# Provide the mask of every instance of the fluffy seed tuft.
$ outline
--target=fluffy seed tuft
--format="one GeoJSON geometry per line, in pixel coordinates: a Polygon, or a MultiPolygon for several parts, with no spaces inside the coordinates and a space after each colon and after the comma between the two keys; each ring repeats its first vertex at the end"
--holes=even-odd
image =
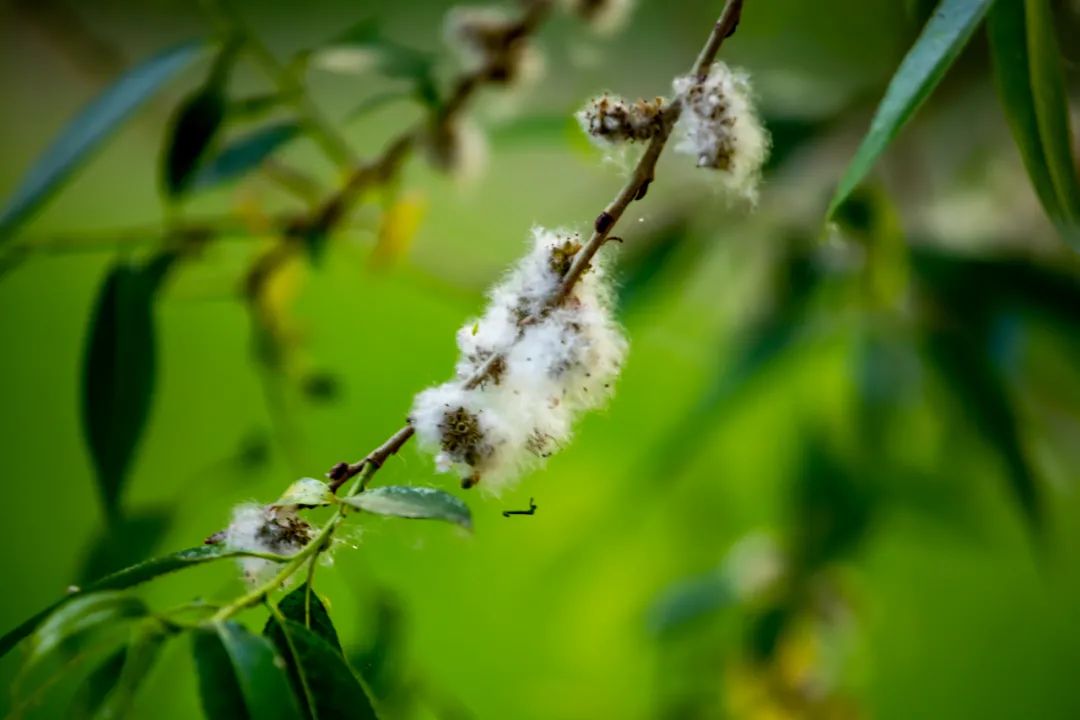
{"type": "MultiPolygon", "coordinates": [[[[297,515],[295,506],[284,507],[246,503],[234,508],[231,524],[224,532],[224,545],[232,550],[288,555],[297,552],[311,540],[311,526],[297,515]]],[[[253,584],[265,580],[273,571],[274,563],[260,558],[240,558],[239,563],[245,580],[253,584]]]]}
{"type": "Polygon", "coordinates": [[[481,318],[468,321],[456,335],[460,353],[454,380],[428,389],[417,395],[410,416],[421,444],[434,453],[439,471],[457,471],[467,488],[481,481],[487,489],[498,490],[569,440],[576,416],[606,403],[625,356],[626,340],[613,317],[610,280],[601,265],[586,272],[560,307],[548,309],[547,304],[582,245],[578,234],[537,228],[533,233],[533,248],[491,292],[489,304],[481,318]],[[488,369],[484,381],[470,388],[468,380],[481,368],[488,369]]]}
{"type": "Polygon", "coordinates": [[[714,63],[704,81],[691,75],[675,78],[674,91],[683,103],[683,111],[677,126],[680,137],[675,150],[696,157],[698,166],[716,170],[727,190],[752,202],[756,202],[762,167],[769,153],[770,139],[757,114],[748,74],[741,70],[732,69],[722,62],[714,63]]]}
{"type": "Polygon", "coordinates": [[[619,96],[605,93],[592,99],[575,116],[584,131],[594,143],[602,147],[609,147],[627,142],[648,141],[663,130],[663,114],[668,102],[660,96],[650,100],[640,99],[634,102],[630,102],[619,96]]]}

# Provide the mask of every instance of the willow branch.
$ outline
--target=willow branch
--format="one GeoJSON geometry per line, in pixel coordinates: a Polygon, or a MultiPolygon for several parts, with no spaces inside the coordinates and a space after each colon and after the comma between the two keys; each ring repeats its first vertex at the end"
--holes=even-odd
{"type": "MultiPolygon", "coordinates": [[[[473,71],[464,74],[455,81],[451,93],[441,105],[433,118],[422,120],[390,141],[378,157],[356,167],[336,194],[326,200],[305,225],[309,231],[324,233],[334,229],[366,188],[390,180],[397,172],[412,150],[428,136],[437,136],[439,132],[448,129],[479,90],[486,85],[500,81],[500,72],[503,68],[489,61],[473,71]]],[[[508,37],[520,39],[533,35],[550,14],[554,0],[529,0],[523,13],[507,30],[508,37]]]]}
{"type": "MultiPolygon", "coordinates": [[[[611,237],[611,232],[631,203],[643,199],[655,175],[655,168],[682,110],[681,100],[677,97],[664,113],[662,130],[650,141],[626,184],[596,218],[592,235],[577,254],[558,287],[539,312],[527,319],[525,323],[536,323],[549,310],[558,306],[568,297],[596,254],[611,237]]],[[[365,472],[365,484],[390,455],[394,454],[414,435],[414,428],[408,422],[378,448],[363,459],[352,464],[341,462],[332,467],[327,475],[334,491],[355,475],[365,472]]],[[[744,0],[729,0],[691,70],[694,75],[704,78],[726,39],[735,32],[741,17],[744,0]]],[[[503,358],[496,353],[464,382],[466,388],[473,389],[487,380],[492,370],[503,358]]]]}

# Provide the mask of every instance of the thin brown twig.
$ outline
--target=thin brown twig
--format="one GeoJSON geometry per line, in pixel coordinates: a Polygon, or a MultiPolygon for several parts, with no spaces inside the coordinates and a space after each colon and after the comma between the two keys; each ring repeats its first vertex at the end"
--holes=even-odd
{"type": "MultiPolygon", "coordinates": [[[[610,234],[630,204],[643,198],[655,175],[656,164],[682,111],[681,101],[677,97],[665,112],[662,130],[651,140],[626,184],[596,219],[591,237],[578,253],[559,286],[540,312],[556,307],[567,298],[602,246],[611,238],[610,234]]],[[[326,473],[334,492],[349,479],[359,474],[369,464],[375,466],[367,479],[376,471],[412,437],[415,431],[411,423],[406,423],[378,448],[363,459],[354,463],[339,462],[326,473]]],[[[740,21],[744,0],[729,0],[691,70],[694,75],[704,78],[726,39],[734,33],[740,21]]],[[[465,387],[472,389],[482,383],[501,359],[501,355],[494,355],[465,381],[465,387]]],[[[525,322],[534,322],[541,319],[534,315],[525,322]]]]}

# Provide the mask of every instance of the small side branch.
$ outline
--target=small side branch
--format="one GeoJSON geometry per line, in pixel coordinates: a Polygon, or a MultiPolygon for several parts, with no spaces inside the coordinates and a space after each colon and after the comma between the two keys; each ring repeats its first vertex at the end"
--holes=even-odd
{"type": "MultiPolygon", "coordinates": [[[[644,197],[655,176],[656,166],[682,110],[681,102],[677,97],[664,113],[662,130],[650,141],[627,183],[596,219],[593,232],[587,243],[579,250],[559,286],[539,314],[529,318],[526,322],[536,322],[545,311],[556,307],[566,300],[598,251],[611,238],[610,234],[631,203],[644,197]]],[[[729,0],[691,70],[700,77],[706,75],[726,39],[733,35],[740,21],[744,0],[729,0]]],[[[373,474],[385,459],[399,450],[414,434],[411,424],[407,424],[392,435],[381,447],[356,464],[338,463],[327,473],[334,491],[350,478],[358,474],[375,456],[381,459],[374,467],[373,474]],[[389,446],[393,448],[391,452],[380,453],[389,446]]],[[[467,389],[474,389],[487,380],[492,372],[504,359],[498,355],[492,355],[464,384],[467,389]]],[[[534,11],[542,14],[543,9],[534,11]]],[[[533,3],[538,6],[546,3],[533,3]]]]}

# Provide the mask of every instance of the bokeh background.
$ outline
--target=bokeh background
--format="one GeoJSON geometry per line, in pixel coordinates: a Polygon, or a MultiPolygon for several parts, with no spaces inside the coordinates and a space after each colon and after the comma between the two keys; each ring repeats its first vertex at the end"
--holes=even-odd
{"type": "MultiPolygon", "coordinates": [[[[412,446],[382,470],[379,482],[439,485],[465,496],[476,518],[473,537],[440,525],[364,518],[316,579],[348,648],[395,718],[1080,718],[1080,496],[1080,265],[1041,214],[1000,111],[982,32],[833,227],[822,225],[828,198],[893,71],[934,4],[893,0],[748,1],[743,24],[722,55],[750,70],[775,146],[757,211],[727,201],[679,157],[664,158],[656,185],[619,228],[620,311],[633,347],[611,409],[585,419],[574,442],[502,497],[460,491],[412,446]],[[501,517],[531,499],[539,506],[533,517],[501,517]]],[[[652,97],[691,62],[722,4],[716,0],[642,1],[623,32],[600,38],[571,17],[559,17],[540,33],[548,74],[528,89],[485,93],[472,114],[491,146],[488,166],[469,183],[446,177],[417,158],[406,165],[396,206],[406,229],[386,232],[383,194],[374,192],[315,265],[300,257],[275,281],[274,306],[289,360],[275,371],[254,354],[252,320],[242,291],[245,271],[273,239],[223,238],[174,268],[156,305],[158,373],[150,417],[123,495],[121,520],[107,523],[78,419],[82,365],[94,295],[111,262],[151,251],[162,219],[235,213],[252,223],[296,201],[257,177],[166,208],[158,191],[162,137],[171,107],[206,74],[205,63],[186,73],[126,126],[18,237],[30,251],[5,266],[0,281],[0,451],[5,490],[0,624],[5,630],[87,577],[126,562],[189,546],[225,525],[234,503],[274,498],[292,480],[362,456],[401,423],[415,392],[452,371],[455,329],[482,307],[484,290],[521,251],[533,223],[584,229],[619,186],[626,163],[589,149],[566,118],[596,90],[652,97]]],[[[126,64],[209,29],[195,4],[175,1],[8,2],[0,5],[0,196],[7,196],[52,136],[126,64]]],[[[369,17],[394,39],[440,55],[440,78],[454,71],[440,39],[445,1],[249,1],[237,7],[282,59],[369,17]]],[[[354,105],[396,86],[376,72],[337,74],[314,70],[308,74],[312,95],[360,154],[371,154],[422,110],[406,100],[346,121],[354,105]]],[[[138,698],[135,716],[162,720],[200,716],[188,642],[172,642],[138,698]]],[[[231,567],[217,564],[160,580],[141,591],[155,604],[235,594],[240,586],[231,567]]],[[[1057,4],[1070,88],[1079,88],[1080,5],[1057,4]]],[[[338,177],[309,141],[299,140],[281,155],[331,188],[338,177]]],[[[30,717],[67,717],[79,674],[49,687],[30,717]]],[[[242,66],[232,83],[239,95],[266,87],[255,68],[242,66]]],[[[0,661],[0,687],[11,685],[18,653],[0,661]]]]}

